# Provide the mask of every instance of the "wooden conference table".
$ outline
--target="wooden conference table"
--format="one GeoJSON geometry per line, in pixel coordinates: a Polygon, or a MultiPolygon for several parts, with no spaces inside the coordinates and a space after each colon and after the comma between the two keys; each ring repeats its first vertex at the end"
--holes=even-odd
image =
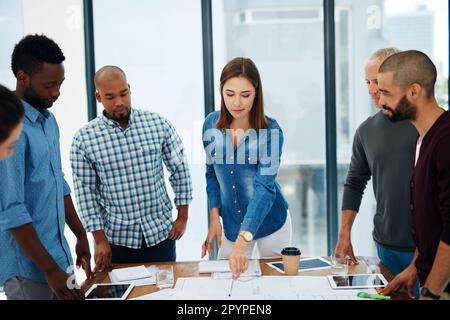
{"type": "MultiPolygon", "coordinates": [[[[193,261],[191,262],[156,262],[144,264],[147,266],[155,265],[162,269],[166,267],[172,266],[174,272],[175,284],[179,277],[210,277],[212,274],[205,273],[199,274],[198,269],[198,261],[193,261]]],[[[388,281],[392,280],[393,276],[385,266],[380,263],[378,258],[372,257],[358,257],[359,263],[360,264],[349,267],[349,274],[367,273],[368,267],[377,267],[376,271],[382,273],[388,281]]],[[[158,291],[159,289],[154,285],[134,287],[127,299],[130,299],[158,291]]],[[[263,275],[278,275],[287,276],[268,266],[266,262],[278,261],[282,258],[276,259],[260,259],[261,270],[263,275]]],[[[101,272],[103,273],[98,273],[94,279],[88,280],[82,285],[83,289],[88,289],[93,283],[109,283],[110,279],[107,272],[101,272]]],[[[300,273],[303,276],[325,276],[330,274],[330,269],[323,269],[321,270],[305,271],[300,273]]],[[[405,300],[410,299],[404,294],[392,296],[392,300],[405,300]]],[[[122,264],[120,265],[114,265],[113,268],[129,267],[143,264],[122,264]]],[[[324,258],[329,260],[329,256],[324,258]]]]}

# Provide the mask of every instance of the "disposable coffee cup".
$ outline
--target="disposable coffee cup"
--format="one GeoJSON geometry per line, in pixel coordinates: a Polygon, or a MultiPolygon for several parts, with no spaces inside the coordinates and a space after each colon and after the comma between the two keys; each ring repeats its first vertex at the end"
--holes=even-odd
{"type": "Polygon", "coordinates": [[[284,270],[286,275],[297,275],[300,265],[300,257],[301,253],[299,249],[295,247],[286,247],[281,251],[284,268],[284,270]]]}

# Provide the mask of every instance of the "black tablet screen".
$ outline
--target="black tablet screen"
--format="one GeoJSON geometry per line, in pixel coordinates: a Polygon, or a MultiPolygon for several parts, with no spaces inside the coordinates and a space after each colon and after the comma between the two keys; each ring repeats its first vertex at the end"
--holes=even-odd
{"type": "Polygon", "coordinates": [[[127,290],[129,288],[130,284],[98,284],[97,287],[92,290],[86,298],[87,299],[97,299],[101,298],[106,299],[120,299],[124,294],[127,290]]]}

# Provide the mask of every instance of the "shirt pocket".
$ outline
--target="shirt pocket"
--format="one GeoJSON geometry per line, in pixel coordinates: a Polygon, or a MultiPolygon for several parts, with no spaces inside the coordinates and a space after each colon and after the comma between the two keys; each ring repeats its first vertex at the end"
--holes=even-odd
{"type": "Polygon", "coordinates": [[[146,164],[147,168],[153,170],[161,157],[161,152],[159,146],[154,144],[146,144],[148,145],[143,145],[140,147],[138,149],[136,156],[140,164],[146,164]]]}
{"type": "Polygon", "coordinates": [[[153,183],[153,179],[158,178],[163,174],[161,155],[161,147],[157,144],[145,144],[137,148],[135,156],[135,161],[133,166],[133,170],[141,177],[146,180],[150,183],[153,183]]]}
{"type": "Polygon", "coordinates": [[[140,150],[141,154],[145,157],[149,157],[152,160],[156,160],[153,158],[156,158],[160,153],[160,149],[159,145],[153,144],[152,144],[141,145],[140,150]]]}

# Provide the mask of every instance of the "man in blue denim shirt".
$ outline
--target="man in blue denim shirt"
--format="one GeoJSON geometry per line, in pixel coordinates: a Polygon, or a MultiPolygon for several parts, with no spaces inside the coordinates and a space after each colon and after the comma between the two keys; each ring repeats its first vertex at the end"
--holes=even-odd
{"type": "Polygon", "coordinates": [[[72,260],[68,244],[64,236],[64,228],[66,222],[77,237],[76,253],[78,266],[82,266],[90,278],[90,254],[86,233],[75,211],[70,194],[70,189],[63,177],[60,154],[59,131],[55,117],[48,110],[60,95],[60,86],[64,80],[63,53],[56,43],[43,35],[29,35],[21,40],[15,47],[12,57],[12,69],[17,79],[16,86],[16,95],[23,101],[25,112],[23,130],[16,144],[13,157],[0,161],[0,285],[4,285],[4,289],[8,299],[61,299],[83,299],[83,293],[75,287],[73,275],[69,276],[72,260]]]}

